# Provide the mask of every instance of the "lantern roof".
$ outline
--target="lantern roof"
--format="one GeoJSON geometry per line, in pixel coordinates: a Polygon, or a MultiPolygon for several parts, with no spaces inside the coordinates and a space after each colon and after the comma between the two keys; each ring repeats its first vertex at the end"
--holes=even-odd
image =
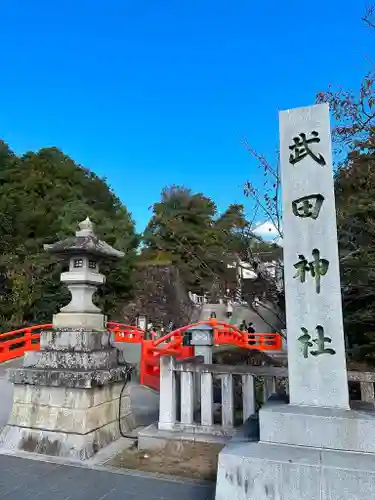
{"type": "Polygon", "coordinates": [[[76,232],[74,236],[69,237],[61,241],[51,244],[44,244],[44,250],[50,253],[57,254],[61,256],[90,255],[103,259],[118,259],[124,257],[125,253],[114,248],[98,238],[94,231],[94,226],[88,216],[86,219],[78,224],[79,228],[76,232]]]}

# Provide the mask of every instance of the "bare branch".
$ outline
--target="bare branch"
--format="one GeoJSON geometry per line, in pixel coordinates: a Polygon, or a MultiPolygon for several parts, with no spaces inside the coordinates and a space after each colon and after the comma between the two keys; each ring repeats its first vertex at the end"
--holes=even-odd
{"type": "Polygon", "coordinates": [[[362,17],[362,21],[369,27],[371,28],[375,28],[375,22],[374,17],[375,9],[375,5],[371,5],[367,7],[366,12],[364,17],[362,17]]]}
{"type": "Polygon", "coordinates": [[[269,311],[280,321],[280,323],[284,325],[283,328],[285,328],[285,318],[280,317],[280,315],[273,309],[272,309],[265,304],[264,302],[258,301],[256,302],[255,300],[255,305],[252,307],[260,306],[269,311]]]}
{"type": "MultiPolygon", "coordinates": [[[[257,307],[254,306],[253,301],[249,300],[247,302],[252,311],[257,314],[260,319],[266,324],[275,332],[279,330],[281,330],[267,320],[259,311],[257,308],[257,307]]],[[[284,325],[284,327],[280,329],[284,329],[285,327],[285,322],[283,321],[280,322],[284,325]]],[[[279,333],[283,336],[281,337],[285,338],[285,337],[280,331],[279,333]]],[[[262,308],[264,306],[263,302],[262,304],[262,308]]],[[[268,309],[271,310],[273,313],[272,309],[268,309]]]]}

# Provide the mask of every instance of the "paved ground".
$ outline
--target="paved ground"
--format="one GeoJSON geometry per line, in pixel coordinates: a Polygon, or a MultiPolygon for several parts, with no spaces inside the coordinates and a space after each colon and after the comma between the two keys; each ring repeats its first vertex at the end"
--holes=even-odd
{"type": "Polygon", "coordinates": [[[7,379],[7,372],[8,368],[21,366],[22,360],[24,358],[20,358],[4,363],[0,363],[0,402],[1,400],[0,409],[0,429],[6,425],[9,416],[12,408],[13,400],[13,386],[7,379]]]}
{"type": "Polygon", "coordinates": [[[0,456],[0,500],[7,500],[123,500],[214,500],[214,485],[191,482],[183,482],[154,478],[144,474],[117,473],[100,470],[95,470],[79,467],[52,464],[36,460],[31,460],[7,456],[0,456]]]}

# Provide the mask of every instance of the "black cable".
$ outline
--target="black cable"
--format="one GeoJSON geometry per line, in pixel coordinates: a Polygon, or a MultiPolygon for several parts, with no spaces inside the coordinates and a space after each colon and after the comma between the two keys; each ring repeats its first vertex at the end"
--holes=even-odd
{"type": "Polygon", "coordinates": [[[122,399],[123,393],[128,383],[131,379],[132,371],[128,372],[127,372],[124,379],[124,383],[120,393],[119,400],[118,422],[119,427],[119,431],[122,437],[134,440],[136,442],[138,439],[138,437],[134,437],[134,435],[127,434],[123,432],[121,424],[121,413],[122,399]]]}
{"type": "MultiPolygon", "coordinates": [[[[120,434],[122,437],[134,440],[136,442],[138,439],[138,437],[134,437],[134,435],[125,434],[122,429],[121,422],[121,406],[123,393],[126,387],[127,383],[131,380],[131,376],[134,369],[134,367],[132,367],[132,369],[128,372],[126,374],[124,378],[124,384],[121,390],[119,398],[118,421],[119,430],[120,434]]],[[[119,355],[119,349],[117,349],[116,344],[114,338],[114,334],[115,333],[111,332],[109,340],[109,343],[111,347],[116,347],[117,351],[117,355],[119,355]]]]}

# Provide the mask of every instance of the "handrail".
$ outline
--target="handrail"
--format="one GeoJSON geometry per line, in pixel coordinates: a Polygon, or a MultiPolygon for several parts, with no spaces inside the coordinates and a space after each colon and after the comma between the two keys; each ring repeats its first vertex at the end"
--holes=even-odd
{"type": "Polygon", "coordinates": [[[145,333],[146,332],[142,329],[134,325],[129,325],[121,323],[108,321],[110,322],[107,322],[107,329],[111,331],[117,329],[121,331],[126,331],[130,330],[133,331],[137,331],[141,333],[145,333]]]}
{"type": "Polygon", "coordinates": [[[44,324],[40,325],[31,326],[0,334],[0,362],[11,360],[24,355],[25,351],[31,351],[39,349],[40,330],[52,328],[52,324],[44,324]]]}
{"type": "Polygon", "coordinates": [[[0,333],[0,340],[3,338],[21,333],[25,333],[29,331],[39,330],[44,329],[52,328],[52,324],[44,324],[40,325],[35,325],[12,331],[3,333],[0,333]]]}
{"type": "MultiPolygon", "coordinates": [[[[208,325],[213,328],[214,344],[233,344],[243,348],[268,351],[281,349],[281,339],[279,334],[263,334],[259,333],[251,334],[239,330],[235,327],[224,322],[218,321],[214,317],[210,319],[193,323],[177,329],[157,339],[145,339],[145,331],[136,326],[115,322],[107,322],[107,330],[113,334],[115,342],[121,342],[141,344],[141,360],[140,375],[141,383],[158,390],[160,382],[160,370],[159,365],[161,356],[172,355],[177,361],[194,356],[194,348],[188,345],[184,345],[184,332],[201,325],[208,325]]],[[[50,329],[54,326],[50,323],[32,326],[0,334],[0,363],[24,355],[25,351],[39,350],[40,332],[46,329],[50,329]]]]}
{"type": "MultiPolygon", "coordinates": [[[[175,339],[176,344],[181,344],[182,338],[182,334],[191,328],[206,324],[212,326],[214,330],[214,342],[218,344],[225,344],[225,336],[229,336],[231,341],[238,342],[242,347],[255,348],[262,346],[264,350],[271,350],[264,341],[271,341],[276,339],[279,334],[269,333],[258,333],[250,334],[239,330],[235,327],[224,322],[218,321],[214,318],[193,323],[177,329],[154,340],[154,348],[164,343],[171,339],[175,339]]],[[[134,325],[127,325],[122,323],[108,321],[107,326],[109,331],[119,334],[127,334],[133,336],[140,341],[144,340],[145,331],[134,325]]],[[[12,336],[29,332],[39,331],[45,329],[52,328],[52,323],[36,325],[4,333],[0,333],[0,342],[12,336]]],[[[125,340],[118,337],[118,341],[125,340]]],[[[274,342],[275,346],[278,343],[274,342]]]]}
{"type": "MultiPolygon", "coordinates": [[[[178,360],[174,357],[163,357],[160,361],[160,404],[158,428],[163,431],[186,432],[193,438],[198,434],[203,433],[215,436],[228,436],[235,435],[237,427],[248,420],[274,394],[288,397],[288,368],[267,366],[204,364],[201,357],[197,356],[191,359],[178,360]],[[219,389],[219,400],[221,404],[219,408],[215,405],[213,395],[215,389],[219,389]],[[222,385],[220,390],[218,384],[222,385]]],[[[375,409],[375,372],[361,372],[347,371],[348,384],[355,382],[360,386],[356,388],[353,401],[361,402],[359,408],[364,407],[375,409]]]]}
{"type": "MultiPolygon", "coordinates": [[[[0,333],[0,363],[23,356],[26,351],[32,351],[39,350],[40,331],[50,329],[54,326],[51,322],[47,324],[35,325],[3,333],[0,333]]],[[[115,334],[115,341],[123,341],[137,343],[142,342],[145,332],[138,327],[115,322],[108,322],[107,325],[109,331],[115,334]]]]}

